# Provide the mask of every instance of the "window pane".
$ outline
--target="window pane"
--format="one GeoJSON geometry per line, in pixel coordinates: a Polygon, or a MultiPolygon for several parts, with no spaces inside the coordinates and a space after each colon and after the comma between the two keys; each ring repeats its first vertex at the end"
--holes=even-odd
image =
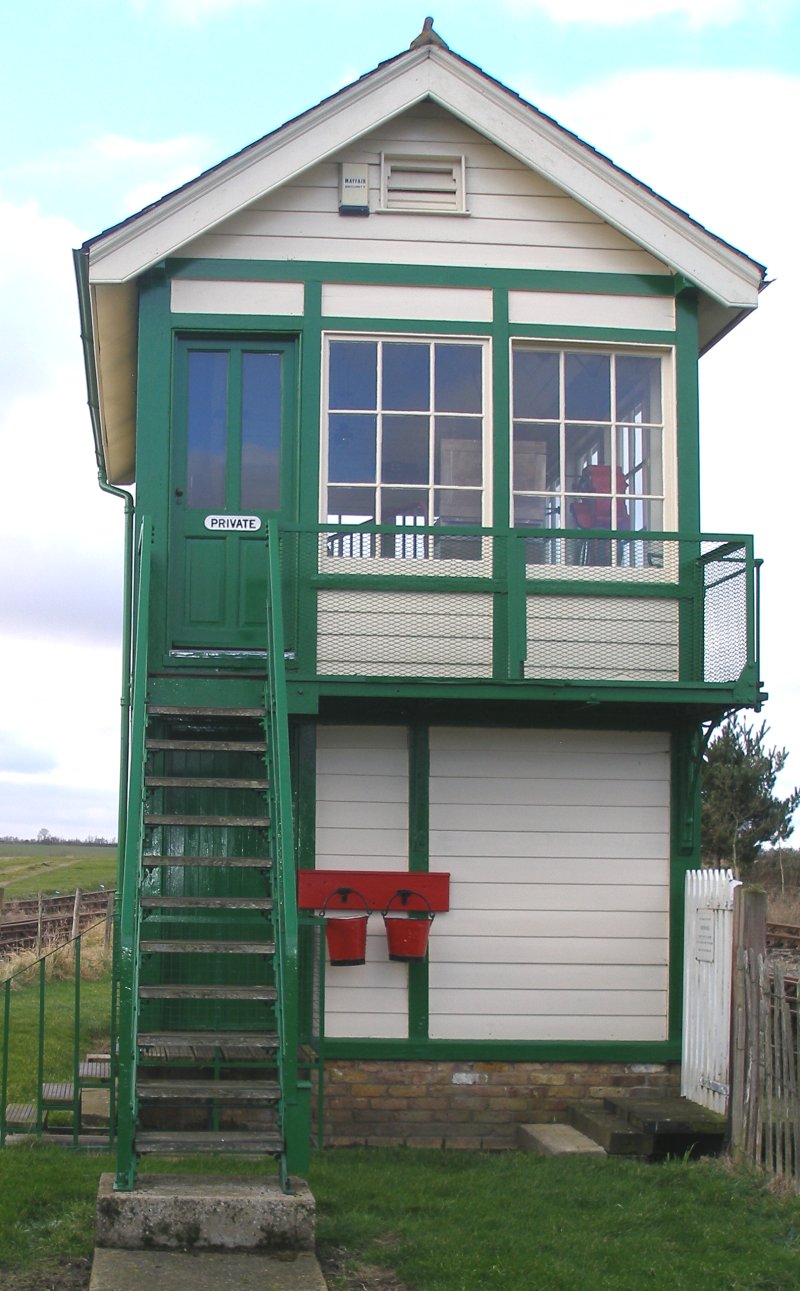
{"type": "Polygon", "coordinates": [[[377,346],[375,342],[333,341],[330,346],[329,381],[329,406],[333,409],[357,409],[374,410],[377,405],[377,346]]]}
{"type": "Polygon", "coordinates": [[[545,419],[559,419],[559,354],[516,348],[513,354],[513,380],[514,416],[518,418],[545,419]]]}
{"type": "Polygon", "coordinates": [[[226,483],[225,478],[227,431],[227,412],[229,357],[227,353],[211,351],[191,351],[188,355],[187,446],[186,506],[223,509],[226,504],[226,483]]]}
{"type": "Polygon", "coordinates": [[[428,344],[384,343],[382,354],[382,408],[390,410],[408,410],[427,411],[430,406],[430,350],[428,344]]]}
{"type": "Polygon", "coordinates": [[[393,483],[427,483],[429,479],[429,417],[408,416],[404,417],[385,415],[382,422],[382,481],[393,483]]]}
{"type": "Polygon", "coordinates": [[[481,423],[471,419],[452,417],[437,417],[435,423],[435,482],[440,484],[469,486],[482,484],[482,430],[481,423]]]}
{"type": "Polygon", "coordinates": [[[428,524],[428,491],[423,489],[397,488],[381,488],[381,524],[428,524]]]}
{"type": "Polygon", "coordinates": [[[449,344],[436,344],[435,349],[435,409],[440,412],[480,413],[482,409],[482,350],[476,346],[449,344]]]}
{"type": "Polygon", "coordinates": [[[559,428],[551,425],[532,425],[515,423],[514,432],[513,485],[515,491],[551,491],[559,488],[560,481],[559,428]]]}
{"type": "Polygon", "coordinates": [[[570,420],[610,420],[611,414],[610,383],[610,356],[606,355],[571,353],[565,353],[565,417],[570,420]]]}
{"type": "Polygon", "coordinates": [[[617,421],[661,423],[661,411],[661,361],[654,357],[618,356],[616,360],[616,417],[617,421]]]}
{"type": "Polygon", "coordinates": [[[481,490],[465,489],[436,489],[435,494],[435,520],[444,525],[481,525],[481,490]]]}
{"type": "Polygon", "coordinates": [[[276,512],[280,507],[281,386],[281,355],[266,353],[244,353],[242,357],[242,409],[241,476],[240,501],[243,508],[276,512]]]}
{"type": "Polygon", "coordinates": [[[330,488],[328,492],[327,520],[331,523],[354,524],[375,522],[375,488],[330,488]]]}
{"type": "Polygon", "coordinates": [[[374,483],[376,475],[376,415],[331,414],[329,422],[329,460],[328,464],[329,478],[332,482],[374,483]]]}
{"type": "MultiPolygon", "coordinates": [[[[610,427],[584,426],[567,426],[565,432],[565,455],[566,475],[565,486],[568,491],[599,491],[608,492],[610,487],[611,435],[610,427]],[[593,481],[589,473],[593,467],[604,467],[609,474],[604,488],[593,481]]],[[[602,473],[597,476],[598,481],[602,481],[602,473]]]]}
{"type": "Polygon", "coordinates": [[[617,432],[617,462],[625,481],[625,492],[633,494],[663,494],[662,447],[662,433],[660,429],[630,426],[619,428],[617,432]]]}

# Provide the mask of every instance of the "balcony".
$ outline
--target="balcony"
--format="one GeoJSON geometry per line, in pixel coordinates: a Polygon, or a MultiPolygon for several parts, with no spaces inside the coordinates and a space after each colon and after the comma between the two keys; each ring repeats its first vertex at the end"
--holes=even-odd
{"type": "Polygon", "coordinates": [[[758,562],[749,536],[569,529],[498,531],[470,526],[340,524],[305,530],[285,525],[281,538],[285,577],[290,688],[313,681],[322,693],[481,694],[518,698],[642,700],[693,704],[708,711],[760,702],[758,647],[758,562]]]}

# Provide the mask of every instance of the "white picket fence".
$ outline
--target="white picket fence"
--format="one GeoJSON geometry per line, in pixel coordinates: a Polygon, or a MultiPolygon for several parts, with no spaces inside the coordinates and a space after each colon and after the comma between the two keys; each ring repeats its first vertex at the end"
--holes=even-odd
{"type": "Polygon", "coordinates": [[[681,1086],[682,1095],[714,1111],[726,1114],[729,1094],[733,918],[733,893],[738,883],[731,870],[703,869],[687,871],[685,889],[684,991],[684,1017],[681,1086]]]}

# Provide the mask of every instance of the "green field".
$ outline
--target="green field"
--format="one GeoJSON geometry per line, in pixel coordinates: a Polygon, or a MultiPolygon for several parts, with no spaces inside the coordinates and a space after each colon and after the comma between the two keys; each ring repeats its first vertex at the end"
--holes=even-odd
{"type": "Polygon", "coordinates": [[[0,843],[0,887],[4,888],[6,900],[35,896],[39,892],[49,895],[74,891],[77,886],[87,891],[116,885],[116,846],[87,846],[79,844],[17,843],[0,843]]]}

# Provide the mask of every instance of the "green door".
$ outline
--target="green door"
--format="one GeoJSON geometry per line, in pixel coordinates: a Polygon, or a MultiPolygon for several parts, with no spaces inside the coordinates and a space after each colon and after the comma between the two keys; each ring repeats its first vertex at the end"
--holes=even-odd
{"type": "Polygon", "coordinates": [[[168,610],[170,650],[249,651],[265,649],[265,538],[267,518],[295,519],[295,491],[292,468],[295,415],[294,347],[292,342],[191,338],[177,341],[172,459],[168,610]]]}

